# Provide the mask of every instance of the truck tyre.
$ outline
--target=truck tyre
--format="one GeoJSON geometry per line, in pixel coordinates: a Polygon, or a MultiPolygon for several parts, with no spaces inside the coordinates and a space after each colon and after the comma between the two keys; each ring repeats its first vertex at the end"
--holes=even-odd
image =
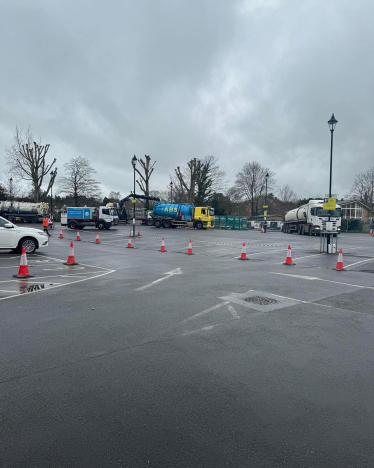
{"type": "Polygon", "coordinates": [[[152,219],[147,219],[146,224],[148,226],[152,226],[154,224],[154,220],[152,219]]]}
{"type": "Polygon", "coordinates": [[[160,228],[162,225],[162,221],[161,219],[157,219],[154,221],[154,225],[156,228],[160,228]]]}
{"type": "Polygon", "coordinates": [[[163,227],[166,228],[170,228],[172,223],[171,224],[171,220],[166,219],[164,220],[163,221],[163,227]]]}
{"type": "Polygon", "coordinates": [[[29,254],[34,253],[37,248],[38,248],[38,244],[36,240],[34,238],[30,237],[26,237],[22,239],[21,239],[18,245],[17,251],[22,251],[22,248],[25,247],[26,253],[29,254]]]}
{"type": "Polygon", "coordinates": [[[312,226],[310,226],[308,231],[308,235],[311,236],[313,235],[313,230],[312,226]]]}
{"type": "Polygon", "coordinates": [[[97,227],[99,230],[103,230],[105,227],[105,223],[100,221],[97,225],[97,227]]]}
{"type": "Polygon", "coordinates": [[[74,221],[72,221],[68,223],[68,228],[73,229],[77,229],[78,226],[76,222],[74,221]]]}
{"type": "Polygon", "coordinates": [[[197,221],[195,224],[195,228],[199,230],[203,229],[203,222],[201,221],[197,221]]]}

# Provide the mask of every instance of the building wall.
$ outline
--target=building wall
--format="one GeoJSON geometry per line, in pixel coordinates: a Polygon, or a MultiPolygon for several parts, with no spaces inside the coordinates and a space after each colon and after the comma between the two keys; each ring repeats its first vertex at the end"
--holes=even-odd
{"type": "Polygon", "coordinates": [[[342,210],[342,217],[348,219],[359,219],[365,222],[366,222],[370,220],[370,210],[363,206],[361,203],[357,202],[352,202],[345,204],[341,204],[342,210]]]}

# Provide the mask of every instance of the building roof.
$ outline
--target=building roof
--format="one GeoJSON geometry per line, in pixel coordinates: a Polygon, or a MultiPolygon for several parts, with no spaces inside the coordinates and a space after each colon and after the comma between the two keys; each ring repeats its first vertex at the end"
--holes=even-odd
{"type": "Polygon", "coordinates": [[[360,201],[361,200],[355,199],[343,199],[341,200],[337,200],[337,204],[341,205],[341,206],[352,203],[358,203],[366,208],[370,211],[372,209],[365,204],[360,201]]]}

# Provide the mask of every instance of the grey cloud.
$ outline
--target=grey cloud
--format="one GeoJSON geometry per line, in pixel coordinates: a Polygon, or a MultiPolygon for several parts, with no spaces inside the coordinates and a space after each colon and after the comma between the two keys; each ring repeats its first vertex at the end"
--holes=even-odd
{"type": "Polygon", "coordinates": [[[343,196],[349,188],[354,174],[373,164],[373,145],[371,108],[373,103],[372,90],[373,63],[370,50],[374,34],[370,24],[374,8],[369,0],[359,2],[339,1],[243,1],[209,0],[203,1],[147,0],[135,2],[115,0],[105,2],[36,0],[2,3],[0,21],[2,39],[0,47],[5,66],[0,78],[0,145],[5,146],[10,142],[15,125],[26,127],[30,124],[35,133],[51,144],[50,155],[58,158],[59,167],[72,156],[80,154],[92,160],[106,191],[119,190],[124,194],[132,188],[130,157],[150,154],[157,162],[152,188],[163,190],[174,167],[195,156],[217,155],[230,180],[246,161],[256,159],[276,171],[278,184],[290,183],[301,196],[326,193],[328,185],[329,134],[327,122],[333,111],[339,122],[336,129],[334,160],[334,190],[343,196]]]}

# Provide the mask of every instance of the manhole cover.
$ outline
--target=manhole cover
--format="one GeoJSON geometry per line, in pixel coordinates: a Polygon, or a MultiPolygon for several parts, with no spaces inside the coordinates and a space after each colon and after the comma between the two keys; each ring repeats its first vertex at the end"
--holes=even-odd
{"type": "Polygon", "coordinates": [[[244,301],[260,305],[264,306],[278,303],[278,301],[274,299],[268,297],[260,296],[250,296],[252,297],[248,297],[244,298],[244,301]]]}

